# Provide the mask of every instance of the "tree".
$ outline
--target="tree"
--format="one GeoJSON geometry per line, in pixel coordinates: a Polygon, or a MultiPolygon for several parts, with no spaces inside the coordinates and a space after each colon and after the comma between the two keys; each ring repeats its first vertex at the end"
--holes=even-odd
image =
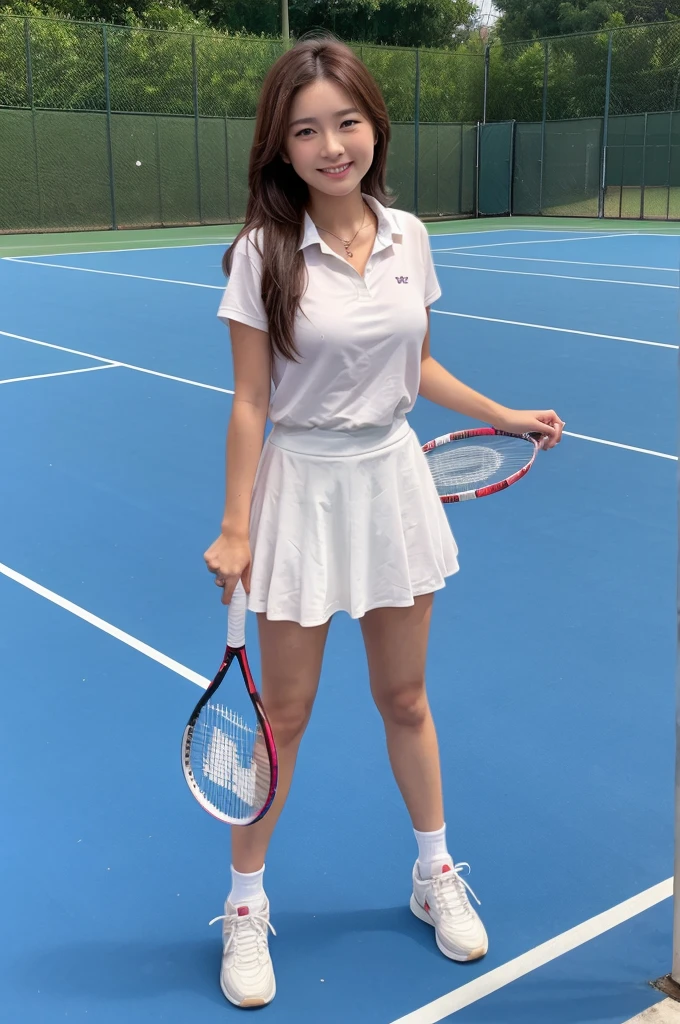
{"type": "Polygon", "coordinates": [[[50,2],[42,2],[35,0],[31,3],[12,2],[14,0],[0,0],[0,14],[7,13],[21,14],[26,13],[41,14],[52,17],[70,18],[76,20],[98,20],[114,23],[125,23],[130,15],[141,17],[148,4],[148,0],[102,0],[96,3],[89,0],[50,0],[50,2]],[[32,8],[32,11],[25,11],[24,8],[32,8]]]}
{"type": "Polygon", "coordinates": [[[0,15],[9,14],[72,20],[77,21],[92,21],[133,26],[144,26],[179,30],[208,29],[208,23],[204,17],[198,16],[182,0],[96,0],[50,0],[46,3],[39,0],[0,0],[0,15]]]}
{"type": "Polygon", "coordinates": [[[501,38],[506,41],[530,39],[557,35],[597,31],[602,28],[623,24],[650,23],[680,17],[680,0],[569,0],[534,0],[528,3],[524,0],[498,0],[496,5],[501,12],[498,29],[501,38]]]}
{"type": "MultiPolygon", "coordinates": [[[[458,28],[468,24],[476,14],[474,0],[329,0],[289,0],[291,34],[297,37],[315,29],[328,29],[347,41],[405,46],[451,47],[458,43],[454,36],[458,28]]],[[[214,0],[207,9],[204,0],[188,0],[193,11],[202,14],[217,28],[274,36],[280,36],[281,0],[260,0],[255,4],[250,0],[214,0]]]]}

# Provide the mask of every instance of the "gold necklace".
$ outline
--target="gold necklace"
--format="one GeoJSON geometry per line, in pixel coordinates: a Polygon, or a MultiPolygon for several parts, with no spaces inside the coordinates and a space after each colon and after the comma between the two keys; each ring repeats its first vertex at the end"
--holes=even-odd
{"type": "Polygon", "coordinates": [[[353,258],[353,253],[349,248],[352,244],[364,226],[366,218],[366,207],[364,203],[363,219],[360,227],[355,234],[350,240],[346,240],[327,229],[322,228],[315,224],[318,230],[323,231],[331,235],[341,241],[341,242],[345,248],[346,256],[349,258],[353,258]]]}

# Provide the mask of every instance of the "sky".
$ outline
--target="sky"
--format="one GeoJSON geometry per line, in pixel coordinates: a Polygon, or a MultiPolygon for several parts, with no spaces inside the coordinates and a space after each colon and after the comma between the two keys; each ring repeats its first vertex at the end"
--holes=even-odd
{"type": "Polygon", "coordinates": [[[476,0],[476,6],[480,12],[483,24],[492,24],[498,16],[498,12],[494,6],[493,0],[476,0]]]}

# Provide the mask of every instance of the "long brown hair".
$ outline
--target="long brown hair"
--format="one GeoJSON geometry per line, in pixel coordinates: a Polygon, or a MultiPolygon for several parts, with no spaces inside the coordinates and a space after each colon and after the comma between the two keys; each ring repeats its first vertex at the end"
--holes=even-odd
{"type": "Polygon", "coordinates": [[[298,90],[321,78],[331,81],[345,90],[374,127],[377,140],[372,165],[362,181],[362,191],[384,204],[389,203],[385,183],[386,157],[391,134],[388,112],[379,88],[368,70],[351,49],[333,37],[324,36],[300,41],[277,60],[265,79],[259,101],[248,175],[249,193],[245,225],[223,258],[223,269],[228,276],[231,272],[235,245],[249,231],[260,229],[262,265],[261,293],[268,321],[271,352],[293,360],[297,354],[294,341],[294,323],[305,286],[304,253],[299,251],[305,210],[309,197],[308,186],[281,157],[286,145],[291,105],[298,90]]]}

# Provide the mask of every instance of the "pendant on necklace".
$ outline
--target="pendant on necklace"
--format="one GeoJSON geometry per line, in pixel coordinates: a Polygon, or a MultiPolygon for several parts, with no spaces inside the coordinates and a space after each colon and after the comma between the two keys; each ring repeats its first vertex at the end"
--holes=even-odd
{"type": "Polygon", "coordinates": [[[344,245],[346,250],[346,255],[349,259],[353,257],[353,253],[349,249],[349,245],[352,243],[346,242],[348,243],[343,242],[344,245]]]}

